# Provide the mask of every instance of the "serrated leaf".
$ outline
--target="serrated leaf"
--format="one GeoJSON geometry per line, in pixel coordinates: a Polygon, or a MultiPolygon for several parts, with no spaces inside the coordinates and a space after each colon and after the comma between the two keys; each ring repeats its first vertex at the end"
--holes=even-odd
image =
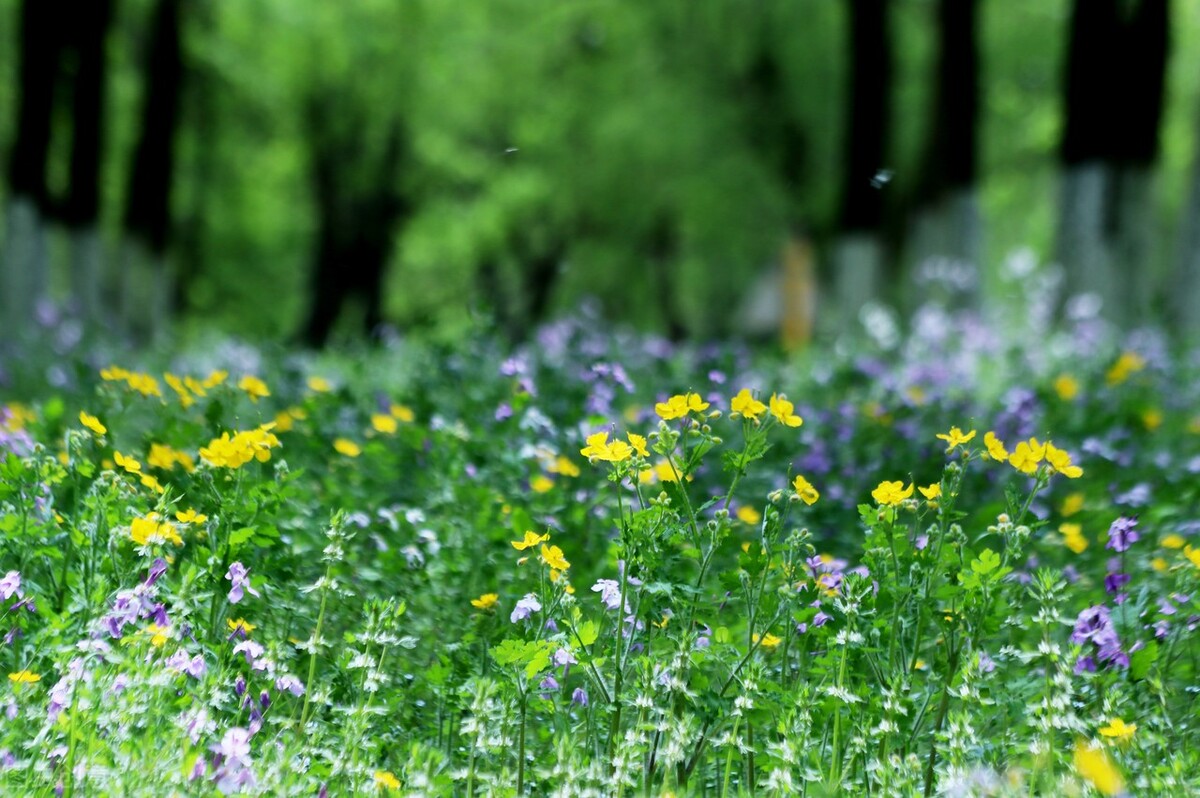
{"type": "Polygon", "coordinates": [[[588,620],[576,628],[576,634],[581,645],[585,647],[590,646],[595,642],[598,637],[598,628],[596,623],[592,620],[588,620]]]}

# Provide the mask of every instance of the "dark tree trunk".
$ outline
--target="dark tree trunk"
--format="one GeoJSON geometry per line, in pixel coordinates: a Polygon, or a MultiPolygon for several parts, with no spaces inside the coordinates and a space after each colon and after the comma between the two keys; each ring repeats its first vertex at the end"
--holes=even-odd
{"type": "Polygon", "coordinates": [[[848,0],[850,22],[848,48],[849,58],[848,111],[843,160],[843,184],[839,223],[839,236],[833,255],[838,303],[843,319],[856,315],[861,306],[879,295],[884,263],[884,252],[881,231],[884,215],[883,189],[890,176],[886,163],[891,127],[891,78],[892,60],[886,0],[848,0]]]}
{"type": "Polygon", "coordinates": [[[32,308],[47,284],[46,252],[43,220],[51,211],[46,175],[55,94],[62,44],[61,36],[64,5],[61,0],[23,0],[20,15],[21,52],[18,70],[20,96],[17,111],[16,136],[7,165],[8,181],[8,201],[5,248],[0,266],[0,320],[9,330],[21,330],[32,317],[32,308]]]}
{"type": "Polygon", "coordinates": [[[959,262],[964,281],[954,287],[968,293],[976,286],[981,246],[981,225],[976,187],[978,163],[978,126],[980,102],[980,64],[978,38],[978,0],[939,0],[937,11],[939,47],[935,78],[936,87],[929,122],[923,166],[917,190],[917,211],[913,226],[912,253],[916,262],[932,258],[950,258],[959,262]]]}
{"type": "Polygon", "coordinates": [[[670,217],[664,216],[657,220],[650,234],[648,256],[650,260],[651,271],[657,283],[657,294],[667,338],[673,342],[683,341],[687,336],[688,331],[676,300],[678,292],[677,286],[678,280],[672,274],[673,261],[677,258],[679,245],[678,234],[670,217]]]}
{"type": "Polygon", "coordinates": [[[106,43],[113,12],[112,0],[89,0],[76,5],[71,43],[74,56],[74,73],[71,78],[72,94],[72,143],[70,159],[70,185],[59,214],[71,234],[72,279],[71,284],[73,300],[83,320],[89,324],[97,323],[102,304],[99,297],[103,264],[99,233],[100,179],[105,121],[107,70],[106,43]]]}
{"type": "Polygon", "coordinates": [[[876,178],[885,167],[889,140],[891,112],[891,44],[888,29],[886,0],[850,0],[851,17],[849,50],[851,54],[846,144],[843,163],[843,192],[839,224],[843,231],[877,231],[883,222],[883,200],[876,178]]]}
{"type": "Polygon", "coordinates": [[[378,334],[382,321],[382,292],[385,269],[391,254],[393,237],[398,222],[408,211],[394,181],[401,158],[401,129],[396,125],[376,163],[365,163],[353,137],[363,128],[356,125],[342,126],[327,122],[328,104],[320,98],[313,97],[308,109],[310,131],[312,183],[319,220],[311,284],[309,313],[303,331],[303,339],[310,347],[324,347],[347,300],[354,296],[364,303],[364,331],[368,336],[378,334]],[[353,161],[356,151],[360,161],[353,161]]]}
{"type": "Polygon", "coordinates": [[[127,192],[124,221],[127,236],[121,263],[122,316],[128,331],[141,338],[154,337],[163,331],[172,303],[173,291],[166,256],[171,230],[171,198],[176,156],[176,137],[184,75],[182,44],[182,0],[157,0],[152,16],[149,49],[144,71],[145,92],[140,117],[140,130],[134,152],[127,192]]]}
{"type": "Polygon", "coordinates": [[[155,255],[165,253],[170,231],[170,198],[175,159],[175,140],[183,78],[181,30],[181,0],[158,0],[153,17],[150,49],[145,68],[145,92],[142,109],[140,133],[134,154],[125,215],[125,228],[128,233],[142,240],[155,255]]]}
{"type": "Polygon", "coordinates": [[[1065,124],[1060,154],[1064,166],[1062,212],[1059,239],[1059,258],[1065,267],[1067,295],[1088,292],[1099,296],[1106,318],[1124,327],[1147,319],[1158,283],[1153,231],[1154,205],[1152,169],[1157,158],[1169,43],[1168,0],[1138,0],[1134,4],[1110,0],[1076,0],[1073,10],[1064,95],[1065,124]]]}

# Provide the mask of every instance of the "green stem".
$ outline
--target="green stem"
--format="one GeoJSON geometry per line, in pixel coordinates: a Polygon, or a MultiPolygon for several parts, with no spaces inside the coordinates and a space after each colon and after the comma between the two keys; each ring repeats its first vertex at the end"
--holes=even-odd
{"type": "Polygon", "coordinates": [[[302,734],[308,717],[308,713],[311,701],[312,687],[315,680],[317,655],[317,649],[319,648],[329,592],[328,586],[332,569],[332,562],[326,568],[322,586],[322,596],[317,620],[311,645],[309,665],[305,690],[305,697],[301,713],[299,727],[302,734]]]}

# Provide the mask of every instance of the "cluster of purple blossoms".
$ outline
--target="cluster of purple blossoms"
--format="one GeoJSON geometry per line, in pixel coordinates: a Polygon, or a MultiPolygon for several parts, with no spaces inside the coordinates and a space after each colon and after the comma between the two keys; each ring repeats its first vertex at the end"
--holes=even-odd
{"type": "Polygon", "coordinates": [[[1081,654],[1075,665],[1075,673],[1094,672],[1100,664],[1127,668],[1131,662],[1127,654],[1122,648],[1120,641],[1111,619],[1109,609],[1102,604],[1085,609],[1078,617],[1070,638],[1071,643],[1085,647],[1085,652],[1081,654]]]}
{"type": "Polygon", "coordinates": [[[1110,525],[1106,547],[1111,550],[1120,553],[1127,551],[1140,537],[1136,529],[1138,522],[1137,516],[1120,516],[1110,525]]]}
{"type": "Polygon", "coordinates": [[[236,604],[243,600],[245,592],[259,598],[260,593],[251,586],[248,574],[248,570],[241,562],[235,562],[230,565],[225,578],[231,581],[231,587],[228,596],[229,603],[236,604]]]}
{"type": "MultiPolygon", "coordinates": [[[[246,728],[236,727],[226,732],[220,743],[210,746],[213,756],[214,779],[218,790],[225,795],[241,792],[246,789],[253,789],[256,785],[256,780],[253,770],[253,762],[250,756],[250,740],[254,733],[246,728]]],[[[204,760],[201,756],[192,775],[194,779],[204,774],[204,760]]]]}

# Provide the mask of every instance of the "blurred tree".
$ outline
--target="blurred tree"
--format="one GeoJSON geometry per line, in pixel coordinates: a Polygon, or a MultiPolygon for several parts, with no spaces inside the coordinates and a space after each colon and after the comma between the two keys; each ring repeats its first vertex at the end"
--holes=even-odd
{"type": "Polygon", "coordinates": [[[1147,319],[1156,280],[1151,252],[1153,208],[1151,186],[1151,171],[1158,154],[1159,125],[1162,115],[1169,29],[1168,0],[1138,0],[1130,4],[1112,0],[1075,0],[1072,12],[1064,95],[1065,122],[1059,151],[1063,169],[1058,252],[1065,269],[1067,293],[1095,292],[1108,319],[1125,326],[1147,319]]]}
{"type": "Polygon", "coordinates": [[[885,252],[881,232],[884,208],[882,189],[892,176],[885,169],[890,140],[892,103],[892,59],[887,0],[848,0],[850,11],[849,39],[847,49],[850,58],[848,105],[848,129],[843,152],[842,194],[838,224],[839,234],[833,254],[837,297],[840,313],[851,319],[863,304],[880,296],[883,290],[885,252]]]}
{"type": "Polygon", "coordinates": [[[977,273],[982,265],[981,224],[978,191],[978,153],[980,97],[980,62],[978,36],[978,0],[939,0],[937,7],[938,50],[933,95],[917,193],[912,246],[916,261],[931,257],[946,257],[965,262],[977,273]]]}
{"type": "Polygon", "coordinates": [[[162,333],[170,311],[173,293],[167,253],[172,221],[171,200],[176,158],[176,141],[181,93],[184,81],[184,65],[182,47],[182,0],[157,0],[152,17],[143,76],[144,91],[138,136],[129,173],[124,218],[125,236],[121,261],[121,315],[127,331],[138,337],[152,337],[162,333]]]}
{"type": "Polygon", "coordinates": [[[71,238],[71,295],[82,320],[90,327],[99,322],[103,305],[101,298],[104,265],[100,226],[100,176],[106,118],[106,101],[108,74],[107,39],[113,12],[113,0],[89,0],[78,3],[70,19],[67,59],[72,87],[70,174],[69,186],[59,215],[69,230],[71,238]]]}
{"type": "Polygon", "coordinates": [[[366,335],[378,334],[382,319],[382,288],[384,272],[390,258],[397,222],[405,215],[406,207],[395,178],[401,159],[401,131],[397,123],[375,152],[361,138],[368,125],[362,115],[373,111],[340,102],[330,93],[322,92],[311,97],[308,107],[311,181],[318,214],[308,318],[303,333],[306,344],[316,347],[324,346],[348,298],[356,297],[364,304],[363,323],[366,335]]]}
{"type": "Polygon", "coordinates": [[[20,55],[18,80],[20,87],[16,137],[8,162],[8,196],[5,246],[0,271],[0,308],[4,313],[3,324],[9,330],[21,330],[31,320],[36,301],[45,295],[49,280],[45,225],[46,218],[52,211],[47,175],[56,87],[63,44],[63,24],[67,9],[61,0],[23,0],[20,9],[20,55]]]}

